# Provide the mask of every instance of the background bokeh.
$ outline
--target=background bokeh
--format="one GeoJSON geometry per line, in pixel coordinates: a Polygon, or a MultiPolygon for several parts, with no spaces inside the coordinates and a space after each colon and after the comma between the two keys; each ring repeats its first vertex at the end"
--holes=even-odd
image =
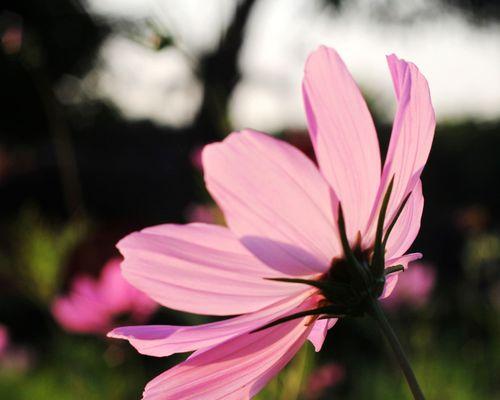
{"type": "MultiPolygon", "coordinates": [[[[500,337],[500,7],[498,1],[440,0],[391,1],[263,0],[174,1],[170,0],[4,0],[0,8],[0,399],[137,399],[146,381],[184,357],[156,359],[138,355],[127,343],[106,338],[104,333],[73,332],[52,314],[54,301],[73,292],[75,279],[86,275],[97,280],[106,261],[118,255],[114,245],[125,234],[145,226],[169,222],[205,221],[224,223],[204,188],[198,161],[201,146],[247,126],[283,137],[310,155],[300,90],[302,70],[306,55],[322,43],[338,49],[365,93],[382,141],[386,146],[395,105],[384,56],[393,52],[416,63],[429,80],[438,120],[434,145],[423,178],[426,201],[422,229],[413,247],[425,253],[421,272],[401,278],[412,282],[395,294],[399,298],[385,307],[410,356],[428,399],[499,399],[500,337]]],[[[289,366],[261,395],[258,399],[405,399],[409,396],[398,367],[371,320],[346,318],[330,331],[324,350],[316,355],[308,344],[289,366]]],[[[195,324],[208,319],[159,308],[147,320],[152,323],[195,324]]],[[[119,326],[123,319],[120,311],[110,323],[119,326]]]]}

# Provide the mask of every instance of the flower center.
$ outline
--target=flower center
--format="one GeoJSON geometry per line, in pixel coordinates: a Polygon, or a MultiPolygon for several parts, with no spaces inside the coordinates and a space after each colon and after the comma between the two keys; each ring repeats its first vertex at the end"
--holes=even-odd
{"type": "Polygon", "coordinates": [[[363,251],[361,245],[361,234],[359,233],[355,245],[351,247],[347,234],[342,206],[339,202],[338,211],[338,226],[343,253],[343,257],[333,259],[328,272],[324,274],[318,279],[284,278],[269,278],[270,280],[309,285],[318,289],[324,298],[315,309],[301,312],[278,319],[256,330],[261,330],[295,318],[303,317],[307,315],[330,318],[334,317],[355,316],[360,316],[370,309],[370,304],[382,294],[388,274],[403,270],[401,265],[385,268],[385,249],[389,235],[411,194],[405,197],[391,221],[387,227],[385,218],[394,180],[394,176],[390,182],[380,207],[373,247],[363,251]]]}
{"type": "Polygon", "coordinates": [[[373,298],[378,298],[382,293],[385,283],[385,276],[375,276],[370,265],[370,257],[374,252],[371,250],[363,250],[357,245],[352,251],[355,260],[344,258],[334,258],[331,263],[330,270],[318,281],[324,283],[324,287],[320,289],[321,293],[325,298],[324,305],[330,305],[336,309],[341,315],[361,315],[364,313],[366,302],[373,298]]]}

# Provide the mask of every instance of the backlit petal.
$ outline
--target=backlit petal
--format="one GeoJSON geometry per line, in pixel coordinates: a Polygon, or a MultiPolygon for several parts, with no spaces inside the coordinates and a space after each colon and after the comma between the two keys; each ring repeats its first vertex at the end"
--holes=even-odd
{"type": "Polygon", "coordinates": [[[259,311],[221,321],[201,325],[189,326],[158,325],[121,327],[114,330],[107,335],[114,338],[127,339],[140,353],[153,356],[168,356],[175,353],[194,351],[216,345],[235,337],[254,330],[291,312],[301,304],[313,292],[310,290],[298,296],[283,300],[259,311]]]}
{"type": "MultiPolygon", "coordinates": [[[[397,265],[402,265],[405,269],[408,268],[408,264],[423,257],[421,253],[410,253],[403,256],[392,259],[386,261],[386,267],[396,266],[397,265]]],[[[386,278],[386,283],[383,292],[379,298],[383,299],[391,295],[398,281],[398,276],[402,271],[393,273],[386,278]]]]}
{"type": "Polygon", "coordinates": [[[312,327],[307,325],[307,318],[290,321],[262,331],[242,335],[207,350],[195,353],[189,359],[158,376],[147,385],[143,395],[143,400],[166,400],[191,399],[204,400],[233,399],[242,399],[253,396],[289,362],[305,341],[312,327]]]}
{"type": "Polygon", "coordinates": [[[315,321],[313,328],[308,336],[308,340],[312,343],[314,347],[316,352],[320,351],[322,347],[327,334],[328,330],[332,328],[338,320],[337,318],[332,318],[328,319],[323,319],[315,321]]]}
{"type": "Polygon", "coordinates": [[[203,163],[207,188],[224,212],[229,227],[240,237],[243,244],[262,260],[276,269],[288,274],[301,275],[326,271],[332,258],[340,252],[330,202],[330,188],[311,160],[293,146],[264,134],[248,130],[240,133],[233,133],[222,142],[206,146],[203,152],[203,163]]]}
{"type": "Polygon", "coordinates": [[[368,220],[379,185],[381,169],[380,154],[377,136],[369,110],[357,86],[342,60],[335,50],[323,46],[309,56],[306,64],[303,85],[303,93],[310,134],[321,171],[332,187],[343,207],[349,239],[353,240],[359,230],[363,232],[368,220]]]}
{"type": "Polygon", "coordinates": [[[422,171],[427,161],[434,135],[435,123],[435,116],[426,79],[414,64],[397,58],[395,55],[389,55],[388,60],[389,68],[392,76],[398,104],[391,135],[390,141],[379,190],[368,229],[369,233],[366,239],[372,239],[380,202],[386,191],[390,180],[394,177],[394,184],[388,207],[386,222],[388,224],[396,212],[405,196],[412,191],[419,180],[422,171]]]}
{"type": "Polygon", "coordinates": [[[422,185],[419,179],[408,200],[389,237],[386,249],[386,257],[389,259],[401,256],[408,250],[415,239],[420,229],[420,224],[423,211],[424,199],[422,192],[422,185]]]}
{"type": "Polygon", "coordinates": [[[255,311],[272,304],[292,294],[305,291],[298,285],[289,285],[264,279],[284,275],[269,268],[252,255],[226,227],[196,223],[187,225],[163,225],[130,234],[117,245],[124,257],[122,264],[123,275],[133,285],[164,306],[183,311],[202,314],[219,315],[232,315],[255,311]]]}

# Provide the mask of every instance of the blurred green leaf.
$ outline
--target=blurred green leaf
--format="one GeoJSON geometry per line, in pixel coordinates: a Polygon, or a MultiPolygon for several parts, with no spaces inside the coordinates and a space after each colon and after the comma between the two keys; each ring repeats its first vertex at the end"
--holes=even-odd
{"type": "Polygon", "coordinates": [[[12,400],[43,400],[47,399],[68,400],[80,399],[91,400],[130,400],[139,398],[143,385],[147,379],[139,365],[134,361],[138,358],[125,347],[118,349],[124,353],[122,362],[117,366],[110,365],[108,355],[110,348],[115,346],[109,342],[102,342],[89,337],[72,337],[60,334],[54,341],[51,351],[42,360],[36,361],[32,369],[23,373],[14,373],[0,369],[0,398],[12,400]]]}
{"type": "Polygon", "coordinates": [[[76,221],[60,226],[48,222],[33,208],[29,208],[23,211],[14,229],[14,248],[15,258],[13,267],[18,272],[17,277],[25,280],[20,286],[38,299],[44,302],[49,302],[61,284],[61,272],[69,254],[88,232],[88,224],[84,221],[76,221]]]}

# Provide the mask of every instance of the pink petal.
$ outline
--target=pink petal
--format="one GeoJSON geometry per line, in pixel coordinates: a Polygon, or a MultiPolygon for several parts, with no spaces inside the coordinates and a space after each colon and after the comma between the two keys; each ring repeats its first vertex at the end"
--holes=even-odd
{"type": "MultiPolygon", "coordinates": [[[[401,265],[406,269],[409,263],[422,258],[422,253],[411,253],[403,256],[391,259],[386,261],[386,266],[388,267],[392,266],[401,265]]],[[[380,297],[382,299],[386,298],[391,295],[398,281],[398,275],[401,273],[399,272],[391,274],[387,277],[385,286],[383,292],[380,297]]]]}
{"type": "Polygon", "coordinates": [[[435,123],[435,117],[427,81],[414,64],[399,59],[394,55],[389,55],[388,60],[389,68],[391,72],[398,103],[386,160],[383,171],[377,200],[372,213],[371,229],[372,235],[376,221],[377,212],[390,180],[394,177],[394,185],[389,204],[386,222],[389,223],[404,197],[413,190],[427,161],[434,135],[435,123]]]}
{"type": "Polygon", "coordinates": [[[241,399],[248,398],[254,395],[289,362],[305,341],[311,329],[307,324],[308,318],[290,321],[262,331],[241,335],[205,351],[197,352],[184,362],[159,375],[146,386],[143,396],[144,400],[167,400],[190,399],[205,400],[228,399],[241,399]]]}
{"type": "Polygon", "coordinates": [[[303,85],[304,99],[310,134],[321,171],[332,187],[343,206],[349,238],[354,239],[358,231],[363,232],[367,223],[379,185],[381,168],[380,154],[377,136],[369,110],[355,82],[340,57],[335,50],[323,46],[309,56],[306,64],[303,85]]]}
{"type": "Polygon", "coordinates": [[[206,146],[203,152],[203,160],[206,184],[208,189],[223,211],[229,226],[241,239],[242,243],[262,260],[283,273],[298,275],[310,274],[327,270],[332,258],[340,252],[330,201],[330,188],[311,160],[291,145],[258,132],[247,130],[240,133],[233,133],[222,142],[206,146]]]}
{"type": "Polygon", "coordinates": [[[338,320],[337,318],[332,318],[328,319],[323,319],[315,321],[312,329],[307,339],[312,343],[314,347],[316,352],[319,352],[321,349],[327,334],[328,330],[332,328],[338,320]]]}
{"type": "Polygon", "coordinates": [[[167,325],[145,326],[130,326],[115,329],[107,335],[114,338],[126,339],[142,354],[160,357],[182,352],[188,352],[216,345],[232,338],[254,330],[295,310],[306,298],[312,294],[312,289],[300,295],[280,301],[262,310],[225,320],[217,322],[193,326],[175,326],[167,325]]]}
{"type": "Polygon", "coordinates": [[[384,299],[390,296],[394,290],[398,281],[398,277],[399,273],[394,273],[387,277],[384,289],[380,297],[380,299],[384,299]]]}
{"type": "Polygon", "coordinates": [[[386,257],[390,259],[401,256],[409,249],[416,237],[420,229],[420,224],[423,211],[424,199],[422,192],[422,184],[419,179],[408,200],[389,237],[386,250],[386,257]]]}
{"type": "Polygon", "coordinates": [[[284,275],[269,268],[252,255],[226,227],[196,223],[187,225],[162,225],[131,234],[122,240],[117,245],[125,259],[122,263],[122,270],[126,280],[164,306],[187,312],[214,315],[232,315],[256,311],[290,295],[304,291],[303,285],[286,284],[263,279],[284,275]]]}
{"type": "Polygon", "coordinates": [[[417,260],[422,258],[422,254],[420,253],[409,253],[402,256],[386,260],[386,267],[401,265],[405,268],[407,268],[409,263],[417,260]]]}

